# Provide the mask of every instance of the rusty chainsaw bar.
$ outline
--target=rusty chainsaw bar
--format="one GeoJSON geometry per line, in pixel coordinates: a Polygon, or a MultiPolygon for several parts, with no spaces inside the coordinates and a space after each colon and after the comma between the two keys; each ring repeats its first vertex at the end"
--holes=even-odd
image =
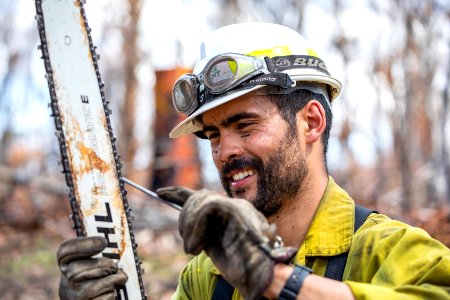
{"type": "Polygon", "coordinates": [[[108,241],[107,247],[100,255],[116,260],[129,277],[125,287],[116,291],[116,299],[146,299],[141,273],[141,265],[137,253],[137,246],[132,228],[130,212],[121,172],[121,161],[117,150],[109,116],[111,112],[109,104],[105,97],[97,61],[99,57],[93,43],[84,8],[85,0],[35,0],[36,10],[36,17],[41,43],[39,47],[42,53],[51,100],[50,104],[61,154],[63,170],[68,188],[68,197],[71,204],[74,226],[77,236],[104,236],[108,241]]]}

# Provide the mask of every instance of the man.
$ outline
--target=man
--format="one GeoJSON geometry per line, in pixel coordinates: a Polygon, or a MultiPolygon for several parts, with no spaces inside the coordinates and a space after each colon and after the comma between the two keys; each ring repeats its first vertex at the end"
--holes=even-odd
{"type": "MultiPolygon", "coordinates": [[[[331,103],[340,93],[341,84],[329,74],[324,63],[303,37],[288,28],[274,24],[247,23],[223,27],[215,31],[201,46],[200,56],[193,73],[182,76],[174,86],[173,97],[175,108],[189,116],[171,131],[170,137],[193,133],[210,141],[213,159],[229,198],[207,190],[193,191],[178,186],[157,190],[161,198],[183,205],[179,226],[186,253],[196,254],[180,275],[178,287],[173,299],[222,299],[226,293],[229,299],[257,299],[261,297],[275,299],[450,299],[450,250],[420,229],[392,220],[381,214],[361,214],[348,194],[339,187],[327,173],[326,155],[332,118],[331,103]]],[[[59,247],[58,256],[61,272],[60,298],[71,299],[113,295],[114,288],[125,282],[127,276],[108,260],[89,260],[89,256],[102,250],[105,242],[100,238],[70,240],[59,247]]]]}

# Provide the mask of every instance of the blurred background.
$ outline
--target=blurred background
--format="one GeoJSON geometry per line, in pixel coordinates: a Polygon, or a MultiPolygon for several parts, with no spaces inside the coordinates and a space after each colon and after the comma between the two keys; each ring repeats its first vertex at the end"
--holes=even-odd
{"type": "MultiPolygon", "coordinates": [[[[450,81],[450,3],[445,0],[372,0],[172,0],[160,1],[138,0],[88,0],[85,7],[93,39],[101,58],[99,62],[107,98],[111,101],[113,126],[118,148],[124,162],[123,174],[147,188],[178,184],[195,188],[206,187],[220,191],[220,184],[210,157],[208,144],[193,137],[185,137],[175,140],[167,139],[168,132],[182,117],[171,108],[171,88],[177,77],[193,68],[202,37],[217,27],[235,22],[256,21],[276,22],[293,28],[310,40],[332,74],[343,82],[343,92],[333,105],[335,119],[330,142],[328,161],[331,175],[360,203],[425,230],[450,247],[450,110],[449,103],[450,81]]],[[[50,100],[40,51],[33,0],[0,1],[0,288],[3,299],[57,299],[58,274],[55,257],[57,247],[63,240],[74,237],[65,183],[60,164],[60,153],[48,104],[50,100]]],[[[188,259],[183,253],[177,230],[177,212],[148,198],[128,186],[128,200],[133,210],[136,237],[145,272],[144,277],[147,294],[153,299],[168,299],[176,287],[178,273],[188,259]]]]}

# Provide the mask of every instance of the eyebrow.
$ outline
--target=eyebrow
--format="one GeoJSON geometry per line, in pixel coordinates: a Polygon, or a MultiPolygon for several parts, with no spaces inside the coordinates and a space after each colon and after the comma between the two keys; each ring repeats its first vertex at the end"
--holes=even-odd
{"type": "MultiPolygon", "coordinates": [[[[255,113],[248,112],[244,112],[242,113],[238,113],[234,115],[231,116],[219,124],[220,125],[224,127],[228,127],[237,122],[243,119],[253,118],[257,118],[260,117],[259,114],[255,113]]],[[[211,125],[204,125],[203,130],[203,132],[210,131],[216,131],[218,130],[217,126],[211,125]]]]}

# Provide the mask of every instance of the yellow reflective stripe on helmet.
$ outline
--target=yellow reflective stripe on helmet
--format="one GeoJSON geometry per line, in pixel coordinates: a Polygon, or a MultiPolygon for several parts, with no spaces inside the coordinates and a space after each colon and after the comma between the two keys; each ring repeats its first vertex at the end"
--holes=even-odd
{"type": "Polygon", "coordinates": [[[275,46],[277,47],[263,49],[255,50],[244,54],[251,56],[258,57],[262,57],[266,56],[271,58],[277,56],[284,56],[291,55],[293,54],[289,47],[287,46],[275,46]]]}
{"type": "Polygon", "coordinates": [[[318,54],[315,52],[316,51],[310,48],[306,48],[306,50],[308,54],[308,55],[313,56],[319,58],[318,54]]]}
{"type": "MultiPolygon", "coordinates": [[[[262,57],[266,56],[271,58],[277,56],[284,56],[291,55],[293,54],[289,46],[275,46],[277,47],[255,50],[244,54],[251,56],[258,57],[262,57]]],[[[315,57],[319,57],[315,50],[311,48],[305,48],[306,52],[311,56],[315,57]]]]}

